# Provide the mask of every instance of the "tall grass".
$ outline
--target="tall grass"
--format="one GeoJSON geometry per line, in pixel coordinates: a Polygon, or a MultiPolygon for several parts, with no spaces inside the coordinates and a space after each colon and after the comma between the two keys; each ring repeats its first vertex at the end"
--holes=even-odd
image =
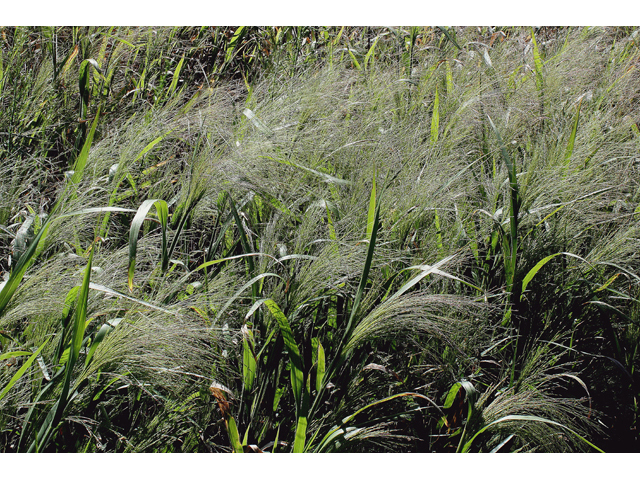
{"type": "Polygon", "coordinates": [[[587,28],[346,28],[258,27],[146,29],[94,28],[3,29],[0,137],[5,173],[0,179],[0,249],[5,275],[0,292],[0,437],[4,451],[233,451],[237,452],[414,451],[625,451],[636,450],[638,241],[637,129],[637,41],[632,30],[587,28]]]}

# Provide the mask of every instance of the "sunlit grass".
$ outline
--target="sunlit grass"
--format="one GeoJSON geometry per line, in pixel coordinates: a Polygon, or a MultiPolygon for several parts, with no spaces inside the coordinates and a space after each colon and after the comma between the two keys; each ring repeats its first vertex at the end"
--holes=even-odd
{"type": "Polygon", "coordinates": [[[637,382],[638,203],[638,44],[630,29],[431,28],[381,29],[268,28],[212,29],[5,29],[2,46],[1,161],[6,173],[0,178],[0,251],[4,276],[0,293],[0,441],[6,451],[564,451],[625,450],[635,438],[637,382]]]}

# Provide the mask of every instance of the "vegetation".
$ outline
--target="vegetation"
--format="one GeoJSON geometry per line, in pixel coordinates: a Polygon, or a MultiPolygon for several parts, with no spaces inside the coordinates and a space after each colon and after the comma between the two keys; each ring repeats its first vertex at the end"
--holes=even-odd
{"type": "Polygon", "coordinates": [[[392,28],[258,27],[148,28],[0,28],[0,268],[0,444],[4,452],[378,452],[637,451],[640,322],[639,37],[635,28],[392,28]]]}

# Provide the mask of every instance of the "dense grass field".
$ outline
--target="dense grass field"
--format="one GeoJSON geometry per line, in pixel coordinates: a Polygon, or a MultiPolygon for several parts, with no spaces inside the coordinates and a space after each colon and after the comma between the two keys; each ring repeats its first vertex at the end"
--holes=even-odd
{"type": "Polygon", "coordinates": [[[0,449],[5,452],[637,452],[638,438],[640,303],[640,32],[637,28],[403,27],[236,27],[170,28],[0,27],[0,449]]]}

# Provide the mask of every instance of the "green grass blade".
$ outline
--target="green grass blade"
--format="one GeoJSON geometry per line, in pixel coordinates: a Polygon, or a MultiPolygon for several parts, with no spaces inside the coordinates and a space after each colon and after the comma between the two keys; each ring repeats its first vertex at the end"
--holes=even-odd
{"type": "Polygon", "coordinates": [[[91,343],[90,349],[86,357],[85,364],[85,368],[88,366],[94,354],[97,347],[111,330],[113,330],[112,326],[108,324],[103,324],[91,343]]]}
{"type": "Polygon", "coordinates": [[[235,31],[233,36],[229,42],[226,50],[225,59],[225,63],[228,63],[232,60],[235,48],[239,41],[245,33],[246,26],[240,26],[235,31]]]}
{"type": "Polygon", "coordinates": [[[174,71],[172,81],[170,85],[168,90],[167,97],[171,96],[175,90],[178,82],[180,73],[184,62],[185,57],[183,53],[182,57],[179,62],[174,71]]]}
{"type": "Polygon", "coordinates": [[[0,354],[0,361],[6,360],[11,358],[15,358],[21,356],[28,356],[32,355],[33,352],[29,351],[13,351],[15,352],[10,352],[2,354],[0,354]]]}
{"type": "Polygon", "coordinates": [[[358,71],[362,70],[362,68],[355,55],[352,50],[353,49],[347,48],[347,50],[352,60],[354,65],[358,71]]]}
{"type": "Polygon", "coordinates": [[[73,370],[79,356],[85,332],[87,307],[92,262],[95,249],[91,249],[89,260],[85,272],[82,284],[78,294],[77,305],[73,324],[71,327],[71,336],[69,348],[69,356],[66,362],[62,390],[57,401],[49,412],[29,450],[30,452],[35,450],[36,446],[40,448],[46,447],[58,424],[62,418],[64,412],[74,393],[69,393],[73,370]]]}
{"type": "Polygon", "coordinates": [[[316,390],[319,391],[322,389],[324,380],[326,365],[326,360],[324,348],[320,342],[318,342],[317,360],[316,375],[316,390]]]}
{"type": "Polygon", "coordinates": [[[90,150],[93,140],[98,121],[100,117],[100,111],[101,107],[99,107],[89,133],[79,154],[73,167],[74,173],[70,180],[70,184],[77,185],[82,179],[87,162],[90,150]]]}
{"type": "MultiPolygon", "coordinates": [[[[232,197],[228,194],[231,210],[238,229],[243,249],[246,254],[254,253],[254,250],[251,246],[247,238],[242,221],[241,220],[232,197]]],[[[250,274],[252,274],[255,270],[255,265],[252,256],[246,256],[250,274]]]]}
{"type": "Polygon", "coordinates": [[[411,392],[405,392],[393,395],[387,397],[370,403],[359,409],[354,413],[342,419],[341,424],[332,428],[314,449],[315,452],[320,452],[329,450],[334,442],[347,433],[346,425],[354,419],[357,415],[371,408],[401,397],[415,397],[424,399],[432,403],[432,401],[427,397],[423,395],[411,392]]]}
{"type": "Polygon", "coordinates": [[[373,65],[375,57],[374,54],[376,46],[380,38],[380,36],[376,36],[374,42],[369,49],[364,59],[364,68],[366,72],[368,68],[369,64],[373,65]]]}
{"type": "Polygon", "coordinates": [[[507,166],[510,185],[510,234],[508,240],[508,247],[504,253],[505,263],[505,270],[509,272],[509,276],[507,279],[507,289],[510,294],[513,291],[516,272],[517,254],[518,246],[518,219],[520,202],[519,189],[517,178],[515,165],[512,161],[506,149],[506,147],[497,129],[489,116],[488,120],[497,138],[503,160],[507,166]]]}
{"type": "Polygon", "coordinates": [[[432,266],[428,265],[424,265],[415,267],[409,267],[409,269],[419,269],[423,271],[414,278],[409,281],[398,290],[389,300],[392,300],[397,298],[405,293],[418,283],[424,278],[432,273],[442,274],[442,271],[438,268],[440,267],[448,262],[457,255],[451,255],[439,261],[432,266]]]}
{"type": "Polygon", "coordinates": [[[291,382],[296,403],[296,410],[299,411],[301,404],[303,386],[303,361],[297,344],[294,337],[288,321],[286,317],[275,302],[268,298],[264,303],[277,321],[282,337],[289,354],[289,358],[291,362],[291,382]]]}
{"type": "Polygon", "coordinates": [[[296,167],[314,174],[323,179],[324,182],[332,184],[345,185],[350,185],[353,183],[351,181],[345,180],[304,166],[297,163],[291,160],[282,160],[267,156],[263,157],[275,161],[279,163],[296,167]]]}
{"type": "Polygon", "coordinates": [[[256,374],[257,360],[255,354],[255,343],[252,331],[245,324],[242,328],[241,331],[243,338],[243,382],[244,390],[247,392],[251,391],[256,374]]]}
{"type": "Polygon", "coordinates": [[[24,253],[20,257],[16,265],[12,270],[8,279],[0,291],[0,315],[1,315],[14,294],[31,262],[37,255],[39,244],[46,236],[50,223],[50,216],[41,227],[38,233],[34,238],[24,253]]]}
{"type": "Polygon", "coordinates": [[[372,184],[372,188],[370,198],[368,211],[367,222],[366,236],[367,240],[371,241],[372,232],[374,227],[376,215],[376,180],[374,175],[372,184]]]}
{"type": "Polygon", "coordinates": [[[284,282],[286,281],[281,277],[279,275],[268,272],[266,272],[253,278],[248,282],[243,285],[223,306],[218,313],[215,319],[214,324],[220,319],[222,315],[231,304],[233,304],[242,293],[244,291],[255,283],[262,280],[262,279],[270,276],[278,278],[284,282]]]}
{"type": "Polygon", "coordinates": [[[227,426],[227,430],[229,437],[231,445],[232,445],[233,453],[244,453],[242,445],[240,441],[240,437],[236,423],[233,417],[229,416],[228,420],[226,422],[227,426]]]}
{"type": "Polygon", "coordinates": [[[521,299],[524,299],[524,294],[528,285],[541,268],[551,260],[556,257],[560,255],[565,255],[573,257],[585,261],[582,257],[576,255],[568,252],[559,252],[548,256],[539,261],[526,275],[522,281],[521,294],[521,299]]]}
{"type": "Polygon", "coordinates": [[[267,257],[272,259],[277,262],[279,262],[279,260],[271,255],[259,252],[255,253],[249,253],[232,256],[209,261],[202,264],[188,274],[190,275],[202,269],[224,262],[240,258],[255,257],[267,257]]]}
{"type": "Polygon", "coordinates": [[[565,162],[568,162],[572,155],[574,148],[575,140],[577,132],[579,122],[582,99],[581,98],[577,108],[576,115],[570,136],[567,146],[565,156],[565,162]]]}
{"type": "Polygon", "coordinates": [[[436,85],[435,92],[435,96],[432,113],[431,129],[430,134],[430,143],[432,146],[438,141],[439,131],[439,98],[438,89],[436,85]]]}
{"type": "Polygon", "coordinates": [[[448,59],[445,60],[446,74],[446,89],[447,95],[453,94],[454,88],[453,75],[451,65],[451,61],[448,59]]]}
{"type": "Polygon", "coordinates": [[[488,424],[482,428],[465,444],[462,450],[462,454],[469,451],[474,440],[481,434],[491,427],[497,424],[509,421],[522,421],[539,422],[560,427],[568,431],[588,445],[600,453],[604,453],[602,450],[568,427],[560,423],[540,417],[531,415],[508,415],[488,424]]]}
{"type": "Polygon", "coordinates": [[[531,35],[533,46],[534,65],[536,77],[536,86],[539,91],[543,89],[543,63],[541,57],[540,52],[533,29],[532,28],[531,35]]]}
{"type": "Polygon", "coordinates": [[[329,231],[329,238],[334,241],[337,241],[337,237],[335,227],[333,221],[331,212],[329,206],[327,202],[325,202],[325,207],[327,215],[327,224],[329,231]]]}
{"type": "Polygon", "coordinates": [[[462,49],[454,37],[445,26],[438,26],[438,28],[442,31],[445,36],[458,50],[462,50],[462,49]]]}
{"type": "Polygon", "coordinates": [[[294,444],[293,453],[303,453],[304,451],[306,439],[306,433],[308,422],[307,417],[300,417],[297,422],[294,444]]]}
{"type": "Polygon", "coordinates": [[[20,368],[13,376],[8,383],[0,393],[0,400],[10,391],[13,386],[25,373],[40,354],[43,349],[46,345],[50,339],[47,339],[34,353],[28,352],[13,352],[3,355],[3,359],[7,358],[11,358],[11,355],[15,356],[22,355],[26,355],[31,354],[30,357],[20,368]]]}
{"type": "Polygon", "coordinates": [[[89,287],[93,290],[103,292],[133,302],[170,315],[177,315],[177,313],[173,311],[169,310],[163,308],[148,302],[129,296],[110,288],[103,285],[97,284],[91,282],[89,287]]]}
{"type": "Polygon", "coordinates": [[[137,250],[138,235],[141,227],[151,207],[155,205],[162,231],[162,272],[166,271],[169,261],[167,250],[167,245],[166,234],[168,215],[168,208],[167,204],[164,200],[154,199],[148,199],[142,203],[132,221],[130,229],[129,242],[129,257],[128,280],[129,291],[133,291],[133,279],[135,268],[135,262],[137,250]]]}
{"type": "Polygon", "coordinates": [[[372,264],[378,230],[379,228],[379,215],[380,205],[378,204],[375,210],[372,229],[368,247],[367,254],[364,266],[363,271],[352,307],[350,317],[346,328],[343,335],[343,341],[350,336],[351,332],[355,326],[355,321],[363,294],[368,281],[369,273],[372,264]]]}
{"type": "Polygon", "coordinates": [[[176,129],[175,128],[170,130],[156,138],[147,145],[138,155],[134,160],[133,163],[135,163],[139,160],[147,153],[151,150],[160,142],[176,129]]]}

